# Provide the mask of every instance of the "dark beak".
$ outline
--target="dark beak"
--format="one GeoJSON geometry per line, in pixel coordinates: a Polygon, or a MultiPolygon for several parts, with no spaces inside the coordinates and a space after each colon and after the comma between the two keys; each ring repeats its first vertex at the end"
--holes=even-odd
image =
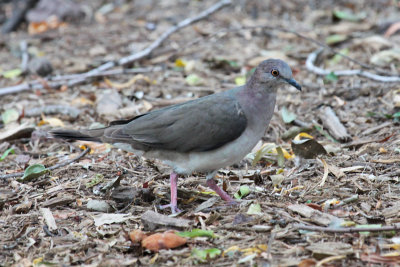
{"type": "Polygon", "coordinates": [[[291,79],[285,79],[286,82],[293,86],[298,90],[301,91],[301,87],[299,83],[295,82],[297,81],[293,79],[293,78],[291,79]]]}

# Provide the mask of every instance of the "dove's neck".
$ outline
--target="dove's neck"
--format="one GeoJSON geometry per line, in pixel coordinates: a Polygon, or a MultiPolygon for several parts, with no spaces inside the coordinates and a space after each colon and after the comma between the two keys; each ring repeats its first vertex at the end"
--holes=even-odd
{"type": "Polygon", "coordinates": [[[256,125],[262,128],[266,129],[274,112],[274,110],[276,99],[276,90],[269,90],[260,86],[253,87],[251,86],[245,86],[238,93],[238,99],[242,108],[246,115],[248,122],[249,126],[251,125],[255,126],[256,125]]]}

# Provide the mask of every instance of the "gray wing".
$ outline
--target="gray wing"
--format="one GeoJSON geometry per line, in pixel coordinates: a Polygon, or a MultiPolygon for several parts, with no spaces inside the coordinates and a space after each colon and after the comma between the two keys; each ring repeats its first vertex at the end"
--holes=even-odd
{"type": "Polygon", "coordinates": [[[153,149],[172,150],[180,152],[203,151],[213,150],[226,144],[234,140],[240,136],[246,128],[247,120],[245,115],[237,100],[233,97],[227,94],[215,94],[192,101],[151,112],[135,118],[124,125],[116,125],[116,127],[108,137],[114,138],[131,144],[138,149],[147,151],[153,149]]]}

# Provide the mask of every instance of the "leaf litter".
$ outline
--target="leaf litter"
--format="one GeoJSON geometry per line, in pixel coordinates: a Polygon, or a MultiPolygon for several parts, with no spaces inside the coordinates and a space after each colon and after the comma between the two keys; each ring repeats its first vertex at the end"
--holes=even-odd
{"type": "MultiPolygon", "coordinates": [[[[111,265],[120,266],[139,264],[177,265],[204,264],[210,265],[265,264],[284,266],[399,264],[397,231],[371,231],[399,223],[399,111],[398,84],[377,82],[353,76],[328,75],[322,78],[307,71],[303,64],[307,56],[314,48],[306,40],[289,35],[261,30],[222,33],[210,36],[234,17],[237,24],[250,26],[264,24],[303,31],[346,55],[373,66],[388,75],[399,71],[398,21],[379,31],[388,14],[396,17],[398,10],[393,1],[376,9],[375,0],[364,6],[355,1],[345,6],[330,7],[328,3],[317,3],[304,12],[288,1],[271,6],[264,3],[253,6],[249,3],[230,10],[222,10],[196,25],[201,32],[189,27],[176,33],[153,55],[135,64],[146,67],[162,62],[163,72],[151,72],[136,76],[124,74],[58,90],[28,91],[0,97],[0,106],[4,122],[0,129],[0,140],[9,146],[0,145],[1,175],[24,171],[31,181],[3,180],[0,192],[1,262],[5,264],[111,265]],[[111,117],[122,118],[116,111],[124,110],[126,117],[138,115],[181,98],[194,98],[243,84],[257,61],[274,55],[290,61],[296,77],[304,86],[302,94],[285,91],[278,92],[277,107],[281,114],[275,114],[259,148],[252,155],[218,174],[230,193],[240,192],[240,205],[228,206],[205,191],[204,177],[200,173],[180,180],[178,195],[183,213],[173,218],[156,207],[169,201],[168,171],[161,163],[103,145],[91,144],[93,152],[63,167],[46,171],[73,152],[79,152],[80,143],[52,142],[35,130],[45,131],[57,127],[80,128],[96,123],[107,125],[111,117]],[[169,233],[172,229],[188,238],[187,242],[173,249],[165,239],[161,243],[156,239],[157,253],[142,248],[127,234],[136,229],[142,229],[146,235],[169,233]],[[328,154],[323,156],[323,164],[317,159],[299,159],[291,140],[305,129],[328,154]],[[336,138],[324,116],[317,116],[321,106],[330,107],[335,115],[335,122],[346,128],[346,138],[336,138]],[[368,231],[334,234],[295,228],[297,224],[326,227],[331,230],[362,229],[368,231]],[[103,97],[109,110],[94,109],[108,89],[114,97],[103,97]],[[119,188],[130,188],[129,198],[111,196],[119,188]],[[91,210],[93,203],[107,204],[108,213],[91,210]],[[29,156],[29,165],[19,163],[18,156],[29,156]],[[288,139],[281,137],[293,127],[297,127],[288,139]],[[195,45],[186,45],[197,39],[205,38],[195,45]],[[364,20],[366,14],[372,15],[374,20],[364,20]],[[292,14],[284,20],[281,12],[292,14]],[[201,211],[195,209],[203,204],[201,211]]],[[[51,62],[55,73],[66,74],[90,70],[93,64],[123,57],[132,50],[139,50],[161,35],[170,24],[170,18],[179,21],[189,13],[196,14],[213,2],[190,2],[186,7],[168,0],[164,9],[152,8],[143,16],[147,4],[108,6],[99,1],[84,2],[96,14],[93,22],[80,24],[64,23],[58,20],[31,23],[29,29],[36,39],[32,41],[23,27],[9,37],[11,41],[0,53],[1,87],[13,86],[21,80],[41,79],[21,73],[19,57],[13,55],[20,41],[28,40],[28,51],[39,51],[51,62]],[[154,27],[147,27],[147,22],[153,23],[154,27]],[[71,46],[71,35],[76,45],[71,46]]],[[[318,58],[320,64],[336,70],[350,68],[345,57],[323,52],[318,58]]]]}

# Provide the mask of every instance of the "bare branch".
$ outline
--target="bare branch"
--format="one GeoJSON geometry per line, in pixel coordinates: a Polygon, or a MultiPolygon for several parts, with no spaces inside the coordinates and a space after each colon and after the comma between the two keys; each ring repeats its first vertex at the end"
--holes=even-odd
{"type": "MultiPolygon", "coordinates": [[[[92,78],[97,77],[101,77],[124,74],[142,73],[161,71],[162,67],[156,66],[148,68],[124,69],[119,69],[104,71],[96,73],[87,73],[64,75],[60,76],[56,76],[44,79],[43,80],[48,83],[49,88],[57,88],[65,84],[72,86],[69,82],[74,81],[74,85],[80,83],[82,83],[92,78]]],[[[9,94],[16,93],[29,90],[43,89],[43,83],[37,80],[30,82],[8,87],[2,88],[0,90],[0,95],[4,95],[9,94]]]]}
{"type": "MultiPolygon", "coordinates": [[[[77,161],[83,157],[89,152],[90,152],[90,148],[88,146],[83,152],[76,157],[72,159],[56,164],[47,168],[49,170],[53,170],[58,168],[63,167],[77,161]]],[[[19,173],[14,173],[2,175],[0,175],[0,179],[6,179],[11,178],[22,177],[24,174],[24,172],[17,172],[19,173]]]]}
{"type": "Polygon", "coordinates": [[[168,38],[172,34],[181,29],[186,27],[207,17],[214,13],[223,7],[231,4],[231,0],[222,0],[207,9],[203,11],[199,14],[191,18],[187,18],[177,24],[177,25],[172,27],[165,32],[145,49],[138,52],[122,58],[115,62],[108,62],[88,72],[90,74],[106,70],[120,65],[121,66],[128,64],[148,56],[168,38]]]}
{"type": "Polygon", "coordinates": [[[334,228],[315,226],[296,224],[293,226],[298,229],[312,231],[320,232],[333,233],[346,233],[367,232],[373,232],[394,231],[400,231],[400,225],[384,226],[383,226],[379,228],[374,228],[362,227],[358,228],[354,227],[344,228],[334,228]]]}
{"type": "MultiPolygon", "coordinates": [[[[117,61],[110,61],[85,73],[68,75],[44,79],[49,82],[47,86],[51,88],[56,88],[66,84],[68,86],[73,86],[84,82],[88,79],[92,77],[120,74],[121,73],[138,73],[141,71],[133,70],[126,70],[111,71],[111,74],[106,71],[117,66],[122,66],[143,58],[148,56],[158,47],[172,34],[194,23],[206,18],[220,9],[231,4],[231,0],[221,0],[199,14],[191,18],[187,18],[180,22],[175,26],[172,27],[164,33],[144,50],[138,52],[122,58],[117,61]]],[[[0,95],[16,93],[23,91],[40,89],[44,89],[43,83],[36,81],[31,81],[31,82],[4,88],[0,88],[0,95]]]]}
{"type": "Polygon", "coordinates": [[[320,48],[315,51],[309,54],[306,61],[306,68],[310,71],[315,73],[318,75],[322,75],[324,76],[329,74],[333,74],[337,76],[349,76],[356,75],[365,77],[374,80],[382,82],[400,82],[400,77],[398,76],[385,76],[374,74],[370,72],[364,71],[359,69],[353,70],[347,70],[333,71],[328,69],[324,69],[316,66],[314,64],[318,55],[323,51],[323,48],[320,48]]]}

